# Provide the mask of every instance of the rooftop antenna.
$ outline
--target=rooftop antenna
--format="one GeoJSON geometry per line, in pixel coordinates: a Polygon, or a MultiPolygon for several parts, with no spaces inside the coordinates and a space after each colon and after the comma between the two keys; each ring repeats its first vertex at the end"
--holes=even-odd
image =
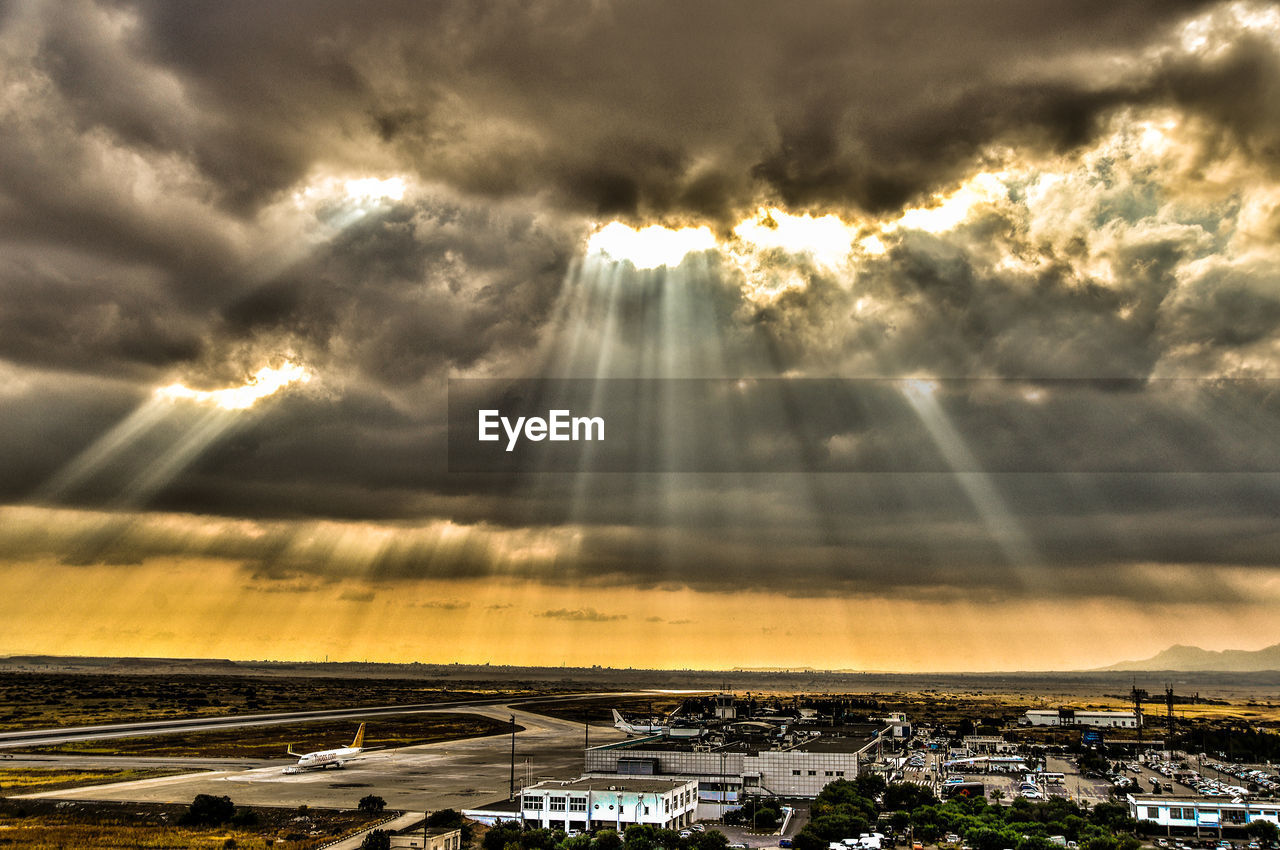
{"type": "Polygon", "coordinates": [[[1134,706],[1135,718],[1139,744],[1143,739],[1143,726],[1142,703],[1149,695],[1144,689],[1137,688],[1136,683],[1136,678],[1134,676],[1130,697],[1134,706]]]}

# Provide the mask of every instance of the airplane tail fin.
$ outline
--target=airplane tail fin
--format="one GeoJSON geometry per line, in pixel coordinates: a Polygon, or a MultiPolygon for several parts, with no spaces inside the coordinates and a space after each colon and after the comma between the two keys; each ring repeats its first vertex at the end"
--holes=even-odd
{"type": "Polygon", "coordinates": [[[365,733],[365,728],[366,724],[362,722],[359,726],[355,737],[351,745],[352,748],[358,749],[363,748],[365,733]]]}
{"type": "Polygon", "coordinates": [[[296,752],[292,749],[292,745],[291,743],[287,745],[287,754],[291,756],[297,757],[301,757],[302,754],[296,752]]]}
{"type": "Polygon", "coordinates": [[[613,709],[612,712],[615,723],[616,724],[624,723],[625,721],[623,717],[617,709],[613,709]]]}

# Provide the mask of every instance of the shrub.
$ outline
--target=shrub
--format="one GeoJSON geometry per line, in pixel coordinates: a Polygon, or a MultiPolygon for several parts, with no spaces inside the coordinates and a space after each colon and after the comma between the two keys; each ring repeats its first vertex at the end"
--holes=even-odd
{"type": "Polygon", "coordinates": [[[182,815],[179,822],[184,825],[197,825],[216,826],[230,821],[234,814],[234,805],[228,796],[217,797],[205,794],[199,794],[194,799],[187,812],[182,815]]]}
{"type": "Polygon", "coordinates": [[[380,796],[371,794],[360,799],[358,803],[358,810],[363,812],[376,813],[382,812],[386,806],[386,800],[380,796]]]}
{"type": "Polygon", "coordinates": [[[360,850],[390,850],[390,833],[383,830],[374,830],[366,835],[360,846],[360,850]]]}

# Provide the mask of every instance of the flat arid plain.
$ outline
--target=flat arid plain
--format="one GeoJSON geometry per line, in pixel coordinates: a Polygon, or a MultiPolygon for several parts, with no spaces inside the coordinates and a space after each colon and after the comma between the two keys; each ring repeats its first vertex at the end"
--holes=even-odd
{"type": "MultiPolygon", "coordinates": [[[[787,707],[805,699],[841,700],[870,719],[901,711],[915,723],[972,731],[1013,726],[1024,711],[1037,708],[1118,709],[1129,707],[1134,686],[1153,694],[1147,708],[1156,737],[1164,732],[1164,687],[1173,686],[1178,729],[1223,734],[1280,730],[1280,673],[1140,673],[1126,672],[909,675],[800,671],[680,671],[341,664],[264,664],[177,660],[26,658],[8,659],[0,683],[6,712],[0,719],[0,784],[4,788],[6,826],[17,826],[35,810],[66,818],[70,809],[91,822],[122,803],[185,807],[200,793],[226,798],[248,808],[353,811],[364,796],[379,796],[389,810],[419,812],[480,806],[540,779],[569,779],[583,773],[583,748],[625,738],[613,725],[612,709],[639,717],[667,715],[691,696],[730,691],[753,704],[787,707]],[[360,722],[367,724],[366,752],[340,770],[285,772],[297,760],[288,754],[344,746],[360,722]]],[[[1061,739],[1058,732],[1036,730],[1045,742],[1061,739]]]]}

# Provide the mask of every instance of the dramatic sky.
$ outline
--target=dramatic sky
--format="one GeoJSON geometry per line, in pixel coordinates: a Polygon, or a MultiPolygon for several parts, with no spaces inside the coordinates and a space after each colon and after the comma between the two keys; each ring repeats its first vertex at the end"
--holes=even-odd
{"type": "Polygon", "coordinates": [[[525,2],[0,2],[0,652],[698,667],[764,666],[910,670],[1071,669],[1149,655],[1173,642],[1250,649],[1280,641],[1280,7],[1270,3],[1157,0],[842,2],[551,0],[525,2]],[[573,467],[479,474],[448,465],[450,380],[544,378],[733,379],[714,386],[666,380],[601,384],[600,400],[635,413],[654,463],[620,471],[585,449],[573,467]]]}

